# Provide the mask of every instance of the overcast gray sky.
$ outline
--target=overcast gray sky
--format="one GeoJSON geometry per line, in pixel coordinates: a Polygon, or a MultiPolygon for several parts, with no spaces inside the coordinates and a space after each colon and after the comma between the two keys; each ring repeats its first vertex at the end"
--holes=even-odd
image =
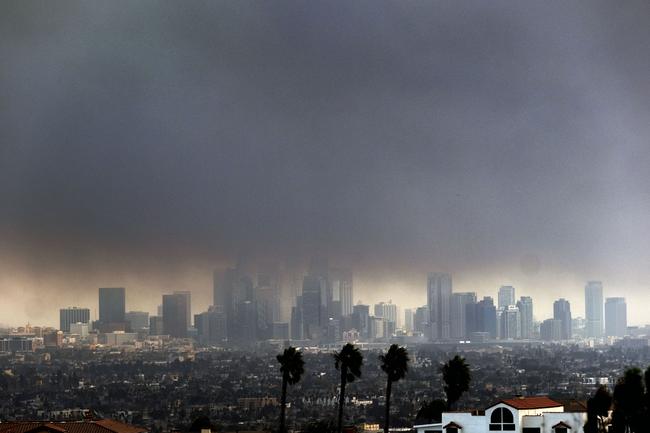
{"type": "Polygon", "coordinates": [[[586,279],[603,279],[606,294],[627,296],[631,323],[650,322],[642,306],[650,301],[650,2],[493,1],[161,2],[36,2],[20,0],[0,2],[0,294],[0,323],[55,323],[59,306],[81,304],[96,308],[97,286],[126,285],[129,307],[153,310],[164,290],[193,289],[195,310],[210,303],[211,268],[227,266],[241,250],[262,259],[327,253],[333,262],[355,268],[356,299],[372,302],[392,298],[405,306],[424,304],[426,271],[445,270],[454,274],[455,290],[494,294],[501,283],[513,284],[520,295],[533,295],[538,319],[549,317],[553,300],[563,295],[571,300],[575,316],[583,315],[583,289],[586,279]]]}

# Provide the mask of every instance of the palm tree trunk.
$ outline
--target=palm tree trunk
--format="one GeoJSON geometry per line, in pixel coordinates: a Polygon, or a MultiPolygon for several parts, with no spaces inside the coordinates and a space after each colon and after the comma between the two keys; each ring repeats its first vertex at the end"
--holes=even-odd
{"type": "Polygon", "coordinates": [[[279,433],[286,433],[285,421],[286,413],[286,404],[287,384],[287,380],[284,376],[282,382],[281,405],[280,422],[280,426],[279,433]]]}
{"type": "Polygon", "coordinates": [[[343,410],[345,395],[346,380],[347,372],[345,368],[341,368],[341,382],[339,402],[338,423],[338,433],[342,433],[343,415],[343,410]]]}
{"type": "Polygon", "coordinates": [[[388,378],[386,392],[385,412],[384,433],[388,433],[389,431],[390,406],[391,391],[392,381],[388,378]]]}

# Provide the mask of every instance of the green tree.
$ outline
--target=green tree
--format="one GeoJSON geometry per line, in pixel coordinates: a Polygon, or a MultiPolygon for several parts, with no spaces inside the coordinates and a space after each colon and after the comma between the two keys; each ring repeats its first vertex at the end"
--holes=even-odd
{"type": "Polygon", "coordinates": [[[348,343],[343,346],[340,352],[334,353],[335,368],[340,371],[340,393],[339,400],[338,423],[338,427],[337,431],[341,433],[343,424],[343,412],[345,396],[345,390],[347,382],[352,382],[357,378],[361,378],[361,368],[363,364],[363,356],[359,349],[352,344],[348,343]]]}
{"type": "Polygon", "coordinates": [[[587,403],[587,421],[584,427],[584,433],[603,433],[606,431],[606,427],[604,423],[609,414],[609,410],[612,403],[612,396],[605,386],[601,385],[587,403]]]}
{"type": "Polygon", "coordinates": [[[620,378],[615,387],[613,398],[614,406],[612,416],[612,425],[614,433],[637,433],[644,432],[645,416],[645,392],[641,370],[637,368],[631,368],[626,370],[624,376],[620,378]]]}
{"type": "Polygon", "coordinates": [[[447,409],[447,403],[441,399],[437,399],[430,402],[425,402],[417,414],[416,419],[419,422],[426,423],[430,423],[441,422],[442,417],[442,413],[447,409]]]}
{"type": "Polygon", "coordinates": [[[453,410],[456,408],[456,404],[464,392],[468,392],[471,379],[471,375],[469,366],[461,356],[457,355],[452,359],[450,360],[442,366],[441,371],[443,375],[444,386],[444,390],[447,396],[447,404],[449,410],[453,410]]]}
{"type": "Polygon", "coordinates": [[[282,354],[277,355],[277,360],[280,364],[280,370],[282,374],[281,412],[280,415],[280,433],[285,433],[286,431],[285,423],[286,415],[286,405],[287,385],[292,385],[298,383],[304,371],[304,362],[302,358],[302,353],[291,346],[286,348],[282,354]]]}
{"type": "Polygon", "coordinates": [[[390,413],[390,403],[392,387],[392,383],[402,379],[406,374],[408,370],[409,357],[406,349],[395,344],[394,344],[389,347],[387,352],[379,357],[381,364],[381,369],[386,373],[387,377],[386,397],[385,406],[385,412],[384,433],[388,433],[389,429],[390,413]]]}

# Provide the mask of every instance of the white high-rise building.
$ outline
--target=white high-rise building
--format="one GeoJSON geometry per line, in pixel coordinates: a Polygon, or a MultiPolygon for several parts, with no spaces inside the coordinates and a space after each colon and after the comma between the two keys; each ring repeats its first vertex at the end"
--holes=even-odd
{"type": "Polygon", "coordinates": [[[626,303],[625,298],[619,297],[612,297],[610,298],[606,298],[605,303],[605,334],[609,337],[624,337],[627,333],[627,322],[626,303]]]}
{"type": "Polygon", "coordinates": [[[412,333],[414,330],[414,323],[415,313],[413,309],[405,309],[404,312],[404,330],[409,333],[412,333]]]}
{"type": "Polygon", "coordinates": [[[388,303],[382,302],[375,304],[374,309],[374,313],[375,317],[383,318],[392,323],[397,324],[397,306],[390,301],[388,303]]]}
{"type": "Polygon", "coordinates": [[[599,281],[589,281],[585,288],[585,302],[586,334],[587,337],[591,337],[598,338],[603,336],[603,284],[599,281]]]}
{"type": "Polygon", "coordinates": [[[501,286],[498,293],[498,308],[501,309],[515,304],[515,288],[512,286],[501,286]]]}
{"type": "Polygon", "coordinates": [[[448,340],[451,335],[450,331],[451,327],[450,320],[450,306],[452,290],[452,279],[450,274],[446,273],[433,272],[428,274],[427,291],[427,304],[429,308],[430,318],[429,324],[430,338],[432,341],[439,340],[448,340]]]}
{"type": "Polygon", "coordinates": [[[527,296],[522,296],[516,304],[518,308],[520,313],[521,325],[521,339],[532,339],[534,331],[533,314],[533,302],[531,297],[527,296]]]}
{"type": "Polygon", "coordinates": [[[500,328],[499,338],[503,340],[521,339],[521,329],[520,327],[521,323],[520,312],[517,306],[511,305],[499,311],[501,312],[499,319],[500,319],[498,324],[500,328]]]}

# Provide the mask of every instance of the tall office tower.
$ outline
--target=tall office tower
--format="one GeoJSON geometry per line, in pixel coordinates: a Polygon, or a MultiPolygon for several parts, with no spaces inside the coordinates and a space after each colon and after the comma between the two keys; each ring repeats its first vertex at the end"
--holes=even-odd
{"type": "Polygon", "coordinates": [[[242,321],[237,325],[239,326],[238,337],[241,342],[249,344],[254,343],[258,338],[257,331],[258,327],[257,320],[257,312],[256,303],[253,301],[245,301],[237,304],[236,315],[242,321]]]}
{"type": "Polygon", "coordinates": [[[256,298],[258,331],[258,336],[262,339],[268,339],[272,338],[273,323],[280,322],[280,294],[277,286],[272,286],[266,285],[257,287],[256,292],[256,298]]]}
{"type": "Polygon", "coordinates": [[[335,301],[340,301],[340,316],[348,316],[352,314],[353,302],[353,278],[352,271],[345,269],[332,269],[329,273],[329,278],[332,289],[332,296],[335,301]]]}
{"type": "Polygon", "coordinates": [[[99,322],[103,324],[108,324],[125,323],[125,288],[99,288],[99,322]]]}
{"type": "Polygon", "coordinates": [[[253,280],[246,270],[246,263],[241,257],[235,268],[229,268],[222,272],[215,272],[214,279],[214,294],[214,306],[222,306],[227,322],[228,340],[235,342],[247,341],[244,334],[250,334],[249,329],[244,329],[241,325],[245,319],[240,313],[248,312],[249,304],[244,305],[242,304],[254,302],[255,298],[255,293],[253,280]]]}
{"type": "Polygon", "coordinates": [[[227,271],[221,272],[216,269],[213,273],[213,306],[221,306],[225,308],[229,303],[229,297],[227,292],[228,290],[228,286],[230,286],[227,281],[227,276],[232,269],[228,269],[227,271]]]}
{"type": "Polygon", "coordinates": [[[511,305],[515,305],[515,288],[512,286],[501,286],[498,292],[498,308],[500,309],[505,308],[511,305]]]}
{"type": "Polygon", "coordinates": [[[404,330],[408,333],[412,333],[414,330],[414,319],[415,313],[413,309],[405,309],[404,312],[404,330]]]}
{"type": "Polygon", "coordinates": [[[585,302],[586,336],[596,338],[602,337],[603,333],[603,287],[601,281],[589,281],[585,288],[585,302]]]}
{"type": "Polygon", "coordinates": [[[300,340],[304,339],[304,332],[302,300],[302,296],[296,296],[296,305],[292,307],[291,316],[291,333],[290,338],[293,340],[300,340]]]}
{"type": "Polygon", "coordinates": [[[322,304],[323,292],[326,292],[326,281],[322,277],[310,276],[305,276],[303,280],[302,299],[302,309],[303,325],[304,329],[303,333],[305,339],[317,339],[321,334],[321,324],[324,324],[323,320],[324,316],[323,312],[324,308],[322,304]]]}
{"type": "Polygon", "coordinates": [[[60,330],[64,332],[70,332],[70,325],[76,323],[81,323],[88,324],[90,321],[90,310],[87,308],[70,307],[68,308],[60,309],[60,330]]]}
{"type": "Polygon", "coordinates": [[[619,297],[612,297],[610,298],[606,298],[605,303],[605,334],[609,337],[624,337],[627,333],[627,322],[626,303],[625,298],[619,297]]]}
{"type": "Polygon", "coordinates": [[[125,314],[125,320],[129,326],[131,332],[141,332],[145,330],[149,327],[149,313],[141,311],[130,311],[125,314]]]}
{"type": "Polygon", "coordinates": [[[553,319],[560,320],[561,324],[561,339],[566,340],[571,339],[572,335],[572,321],[571,316],[570,303],[566,299],[562,298],[555,301],[553,306],[554,314],[553,319]]]}
{"type": "Polygon", "coordinates": [[[515,305],[510,305],[500,310],[500,328],[499,339],[506,340],[521,339],[521,329],[520,327],[521,321],[519,309],[515,305]]]}
{"type": "Polygon", "coordinates": [[[280,319],[283,321],[291,322],[292,310],[295,305],[296,296],[300,296],[303,277],[303,271],[299,264],[297,259],[293,258],[287,258],[283,265],[279,275],[280,299],[281,310],[280,319]]]}
{"type": "Polygon", "coordinates": [[[192,321],[191,323],[192,318],[191,307],[191,292],[189,291],[174,291],[173,294],[185,297],[186,313],[185,312],[186,322],[186,327],[189,328],[192,326],[192,321]]]}
{"type": "Polygon", "coordinates": [[[487,333],[490,339],[495,339],[497,335],[497,327],[496,308],[491,297],[484,297],[481,301],[466,304],[466,311],[465,315],[466,319],[465,323],[466,331],[469,337],[474,333],[487,333]]]}
{"type": "Polygon", "coordinates": [[[428,306],[417,307],[414,316],[414,331],[421,333],[426,336],[430,335],[429,334],[429,326],[430,314],[428,306]]]}
{"type": "Polygon", "coordinates": [[[195,326],[197,330],[198,338],[200,343],[206,345],[216,345],[224,343],[227,339],[227,323],[225,313],[222,306],[210,306],[208,311],[195,315],[195,326]]]}
{"type": "Polygon", "coordinates": [[[155,336],[160,335],[164,335],[164,331],[163,320],[162,316],[150,316],[149,321],[149,335],[155,336]]]}
{"type": "Polygon", "coordinates": [[[187,337],[187,332],[188,328],[187,323],[188,321],[186,316],[188,311],[187,307],[188,297],[182,293],[175,293],[173,294],[163,295],[163,326],[164,334],[172,337],[181,338],[187,337]]]}
{"type": "Polygon", "coordinates": [[[476,304],[476,293],[472,292],[462,292],[460,293],[453,293],[451,297],[450,314],[451,330],[450,328],[451,337],[455,339],[465,339],[468,335],[466,324],[467,316],[467,304],[476,304]]]}
{"type": "Polygon", "coordinates": [[[390,301],[388,303],[382,302],[374,305],[374,313],[375,317],[381,317],[394,324],[396,324],[397,320],[397,306],[390,301]]]}
{"type": "Polygon", "coordinates": [[[361,338],[365,339],[369,338],[369,320],[370,316],[369,311],[369,305],[358,304],[353,306],[352,321],[353,326],[359,333],[361,338]]]}
{"type": "Polygon", "coordinates": [[[546,319],[541,323],[540,328],[540,339],[547,341],[558,341],[562,339],[562,321],[558,319],[546,319]]]}
{"type": "Polygon", "coordinates": [[[516,305],[519,308],[521,320],[521,339],[533,339],[533,302],[531,297],[526,296],[522,296],[516,305]]]}
{"type": "Polygon", "coordinates": [[[450,338],[450,305],[452,289],[452,279],[450,274],[433,272],[428,274],[427,289],[427,302],[430,314],[429,326],[430,332],[430,338],[432,341],[441,340],[446,340],[450,338]]]}

